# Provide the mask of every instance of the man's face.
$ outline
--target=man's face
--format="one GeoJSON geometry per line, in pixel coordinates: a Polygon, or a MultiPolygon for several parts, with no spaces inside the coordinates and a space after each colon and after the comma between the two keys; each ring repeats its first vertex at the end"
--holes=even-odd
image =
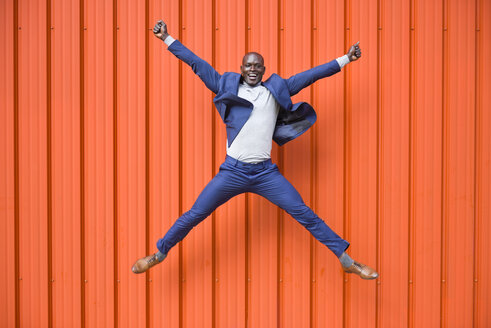
{"type": "Polygon", "coordinates": [[[263,76],[265,72],[264,60],[260,54],[254,53],[249,53],[244,56],[241,68],[241,74],[245,82],[250,86],[254,86],[261,82],[263,76]]]}

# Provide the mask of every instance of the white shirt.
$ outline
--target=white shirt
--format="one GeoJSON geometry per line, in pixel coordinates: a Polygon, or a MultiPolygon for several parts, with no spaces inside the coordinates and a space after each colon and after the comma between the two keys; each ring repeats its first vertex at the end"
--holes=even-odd
{"type": "Polygon", "coordinates": [[[249,118],[243,126],[229,148],[227,140],[227,155],[240,161],[248,163],[256,163],[264,161],[271,158],[272,139],[280,106],[267,88],[260,84],[253,87],[250,86],[244,82],[239,85],[238,92],[238,97],[245,99],[253,104],[253,109],[249,118]]]}

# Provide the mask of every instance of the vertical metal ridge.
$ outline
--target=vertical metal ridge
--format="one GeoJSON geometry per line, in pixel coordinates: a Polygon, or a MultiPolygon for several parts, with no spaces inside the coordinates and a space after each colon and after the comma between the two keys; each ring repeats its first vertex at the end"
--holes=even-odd
{"type": "MultiPolygon", "coordinates": [[[[283,214],[278,206],[277,208],[277,275],[277,327],[281,327],[281,318],[282,304],[281,300],[282,270],[281,272],[282,264],[282,250],[283,220],[283,214]]],[[[278,0],[277,33],[278,45],[277,43],[278,50],[277,55],[277,59],[278,75],[282,75],[282,70],[281,63],[282,65],[281,49],[282,45],[281,38],[282,16],[282,0],[278,0]]],[[[280,172],[283,171],[283,165],[284,153],[282,148],[278,146],[278,165],[280,172]]]]}
{"type": "MultiPolygon", "coordinates": [[[[149,0],[145,0],[145,16],[144,21],[145,43],[145,253],[146,255],[150,253],[150,135],[150,131],[149,87],[149,33],[152,33],[149,24],[149,0]]],[[[145,316],[146,318],[145,323],[146,327],[150,327],[150,316],[151,312],[150,299],[150,278],[152,275],[147,270],[145,285],[145,300],[146,304],[145,309],[145,316]]]]}
{"type": "Polygon", "coordinates": [[[448,218],[446,209],[447,195],[447,171],[446,158],[448,154],[446,147],[447,147],[446,137],[447,133],[447,98],[448,94],[447,90],[448,86],[448,74],[447,70],[448,64],[447,53],[448,43],[447,36],[448,17],[447,13],[448,7],[448,0],[442,0],[443,21],[442,34],[442,117],[442,133],[441,184],[441,257],[441,267],[440,312],[440,327],[446,327],[446,301],[447,287],[446,283],[447,267],[447,260],[446,262],[447,252],[446,247],[448,230],[447,232],[448,218]]]}
{"type": "MultiPolygon", "coordinates": [[[[217,275],[217,258],[216,235],[217,237],[216,228],[216,213],[214,210],[211,216],[211,235],[212,233],[211,240],[212,261],[211,270],[211,299],[211,317],[212,327],[216,327],[216,322],[217,300],[216,296],[218,287],[216,273],[217,275]]],[[[216,173],[215,167],[216,153],[216,114],[214,108],[212,92],[208,91],[210,96],[211,124],[212,135],[211,136],[211,174],[213,178],[216,173]]],[[[216,0],[211,0],[211,7],[212,15],[211,22],[212,54],[211,65],[214,69],[216,65],[216,0]]]]}
{"type": "MultiPolygon", "coordinates": [[[[250,218],[249,205],[250,201],[249,197],[249,193],[245,193],[245,202],[244,206],[245,210],[245,250],[245,291],[245,297],[244,304],[245,308],[244,319],[244,326],[247,328],[249,324],[248,322],[249,314],[249,285],[250,287],[249,281],[250,277],[249,273],[250,263],[250,230],[249,232],[250,218]]],[[[245,53],[249,53],[249,28],[248,30],[249,22],[249,0],[245,0],[244,4],[245,6],[244,33],[245,39],[245,53]]]]}
{"type": "MultiPolygon", "coordinates": [[[[211,146],[212,150],[211,163],[212,177],[216,174],[215,164],[216,156],[216,147],[215,143],[216,131],[216,113],[214,109],[213,96],[213,92],[209,92],[211,99],[210,103],[210,107],[212,119],[211,121],[212,125],[212,141],[213,141],[211,146]]],[[[217,48],[216,39],[216,14],[217,16],[216,9],[216,0],[211,0],[211,9],[212,13],[211,24],[211,34],[212,44],[211,50],[212,52],[211,65],[214,69],[216,66],[216,46],[217,48]]],[[[213,216],[213,221],[212,225],[215,226],[214,218],[213,216]]],[[[214,232],[214,228],[211,230],[214,232]]]]}
{"type": "Polygon", "coordinates": [[[114,327],[118,327],[118,305],[119,291],[116,282],[118,279],[118,212],[118,196],[117,189],[118,185],[117,176],[117,157],[118,153],[117,144],[117,135],[118,131],[117,126],[117,111],[118,107],[117,96],[117,86],[118,88],[117,74],[117,0],[113,0],[113,41],[112,39],[113,47],[113,73],[113,132],[113,250],[114,254],[113,269],[113,286],[114,296],[113,300],[114,312],[114,327]]]}
{"type": "Polygon", "coordinates": [[[481,8],[482,4],[480,0],[476,0],[475,3],[475,64],[475,103],[474,142],[474,233],[474,240],[473,287],[473,327],[478,326],[479,312],[479,278],[480,242],[479,233],[481,225],[480,223],[481,215],[481,182],[482,178],[481,155],[482,151],[481,134],[481,90],[482,86],[481,81],[481,37],[480,33],[481,19],[481,8]]]}
{"type": "MultiPolygon", "coordinates": [[[[344,128],[343,171],[343,230],[345,238],[349,240],[350,234],[350,213],[349,209],[350,203],[350,193],[351,155],[350,156],[351,148],[351,128],[351,116],[350,107],[348,103],[349,95],[349,85],[350,69],[348,66],[344,73],[343,90],[344,119],[343,117],[344,128]]],[[[350,299],[349,294],[350,293],[349,278],[347,273],[343,272],[343,327],[348,327],[349,325],[350,310],[348,304],[350,299]]],[[[344,49],[346,49],[349,44],[349,39],[350,35],[349,28],[350,21],[349,17],[350,13],[350,0],[344,0],[344,49]]]]}
{"type": "Polygon", "coordinates": [[[248,53],[249,51],[249,25],[249,9],[250,5],[249,4],[249,0],[245,0],[244,6],[245,8],[244,13],[245,11],[245,17],[244,22],[245,22],[244,26],[245,48],[245,53],[248,53]]]}
{"type": "MultiPolygon", "coordinates": [[[[382,134],[381,129],[382,109],[382,60],[382,12],[382,0],[377,0],[377,101],[377,117],[376,136],[377,140],[376,145],[376,269],[380,275],[381,269],[381,212],[380,214],[381,208],[380,204],[381,194],[380,182],[381,176],[381,150],[382,134]]],[[[381,305],[381,279],[379,275],[377,279],[377,283],[375,291],[375,327],[380,327],[381,305]]]]}
{"type": "MultiPolygon", "coordinates": [[[[248,328],[249,306],[249,271],[250,263],[249,265],[250,257],[250,249],[249,251],[250,244],[249,217],[250,217],[249,208],[249,193],[246,193],[245,196],[245,238],[244,237],[245,245],[244,249],[245,253],[245,270],[244,268],[245,273],[244,278],[245,278],[244,285],[245,289],[244,290],[244,305],[245,309],[244,314],[244,326],[248,328]]],[[[247,53],[247,47],[246,50],[247,53]]]]}
{"type": "Polygon", "coordinates": [[[415,145],[413,141],[415,132],[416,131],[414,118],[415,114],[415,66],[415,0],[409,0],[409,118],[409,135],[408,140],[409,144],[408,155],[408,205],[408,287],[407,305],[408,304],[407,316],[408,328],[414,327],[414,277],[414,202],[414,181],[415,159],[416,153],[414,149],[415,145]]]}
{"type": "Polygon", "coordinates": [[[85,41],[84,33],[84,0],[80,0],[79,5],[79,12],[80,18],[79,27],[79,39],[80,81],[80,160],[80,238],[80,279],[81,301],[81,328],[85,328],[85,130],[85,98],[85,73],[84,75],[85,67],[84,65],[85,61],[85,49],[84,45],[85,41]]]}
{"type": "Polygon", "coordinates": [[[52,91],[51,64],[51,35],[52,31],[51,26],[51,0],[47,0],[46,4],[46,81],[47,85],[46,90],[46,117],[47,145],[46,149],[47,153],[47,263],[47,284],[48,298],[47,302],[48,312],[48,326],[53,327],[53,276],[52,267],[53,263],[52,254],[52,147],[51,149],[52,131],[51,121],[52,115],[52,104],[51,97],[52,91]]]}
{"type": "MultiPolygon", "coordinates": [[[[310,233],[309,240],[310,244],[309,247],[310,251],[309,252],[310,256],[309,263],[309,302],[310,300],[309,313],[310,327],[314,327],[315,291],[315,277],[314,272],[315,266],[314,262],[316,249],[313,235],[310,233]]],[[[310,137],[310,205],[313,211],[316,212],[315,191],[316,183],[316,162],[315,164],[316,156],[315,152],[316,150],[316,126],[314,125],[311,132],[310,137]]],[[[314,29],[315,25],[314,20],[315,19],[314,10],[315,0],[310,0],[310,68],[314,67],[315,61],[314,54],[315,48],[314,41],[314,29]]],[[[310,86],[310,102],[314,105],[315,86],[310,86]]]]}
{"type": "MultiPolygon", "coordinates": [[[[281,304],[282,306],[281,297],[282,296],[281,289],[282,282],[281,267],[282,262],[281,260],[282,252],[281,247],[282,243],[282,239],[283,223],[281,210],[277,207],[277,267],[277,288],[276,292],[277,296],[277,312],[276,314],[277,318],[276,323],[277,321],[277,327],[280,328],[281,326],[281,304]]],[[[279,158],[278,162],[280,168],[282,164],[281,155],[281,150],[279,150],[279,158]]]]}
{"type": "MultiPolygon", "coordinates": [[[[178,62],[178,165],[178,191],[179,195],[178,200],[178,212],[180,217],[183,213],[183,190],[182,186],[183,182],[183,135],[182,131],[183,123],[183,107],[182,103],[183,95],[183,65],[181,59],[178,62]]],[[[183,278],[184,274],[183,269],[183,243],[178,243],[179,255],[179,307],[179,328],[183,328],[183,313],[184,309],[183,298],[183,278]]],[[[182,0],[179,0],[178,5],[178,13],[179,19],[178,28],[178,37],[180,41],[183,41],[183,31],[182,33],[183,24],[182,20],[183,16],[182,0]]]]}
{"type": "Polygon", "coordinates": [[[18,34],[19,29],[18,18],[18,0],[13,0],[14,14],[13,25],[13,33],[14,47],[13,51],[14,71],[13,89],[14,97],[14,164],[14,248],[15,260],[14,267],[15,274],[14,278],[15,290],[15,327],[20,328],[20,288],[19,277],[20,273],[19,252],[19,77],[18,75],[19,63],[18,55],[19,57],[18,34]]]}
{"type": "MultiPolygon", "coordinates": [[[[245,304],[245,327],[248,327],[249,309],[249,279],[250,257],[250,233],[249,229],[250,221],[249,205],[250,201],[248,192],[245,195],[245,304]]],[[[249,22],[249,0],[245,0],[245,24],[244,28],[245,34],[245,53],[249,53],[249,34],[248,30],[249,22]]]]}

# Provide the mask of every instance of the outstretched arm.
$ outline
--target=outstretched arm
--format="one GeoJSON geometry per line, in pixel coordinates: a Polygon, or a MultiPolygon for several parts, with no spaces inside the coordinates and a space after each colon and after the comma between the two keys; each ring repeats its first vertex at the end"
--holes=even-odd
{"type": "Polygon", "coordinates": [[[315,67],[313,68],[295,75],[286,80],[291,97],[296,94],[304,88],[309,86],[319,79],[327,77],[339,72],[343,66],[352,61],[358,60],[361,56],[361,51],[359,47],[359,41],[357,43],[351,46],[347,54],[332,61],[315,67]]]}
{"type": "Polygon", "coordinates": [[[178,41],[173,38],[168,33],[166,24],[160,19],[156,24],[153,30],[155,36],[165,42],[168,46],[168,50],[172,52],[175,56],[183,61],[191,67],[194,73],[198,75],[208,88],[214,93],[218,93],[219,86],[220,74],[208,63],[196,55],[178,41]]]}

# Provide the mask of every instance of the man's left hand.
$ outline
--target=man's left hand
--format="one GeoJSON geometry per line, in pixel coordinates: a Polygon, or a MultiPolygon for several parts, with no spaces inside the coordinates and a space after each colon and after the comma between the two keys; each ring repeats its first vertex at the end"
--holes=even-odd
{"type": "Polygon", "coordinates": [[[361,51],[359,45],[359,40],[356,44],[352,45],[347,54],[348,58],[349,58],[350,62],[358,60],[361,56],[361,51]]]}

